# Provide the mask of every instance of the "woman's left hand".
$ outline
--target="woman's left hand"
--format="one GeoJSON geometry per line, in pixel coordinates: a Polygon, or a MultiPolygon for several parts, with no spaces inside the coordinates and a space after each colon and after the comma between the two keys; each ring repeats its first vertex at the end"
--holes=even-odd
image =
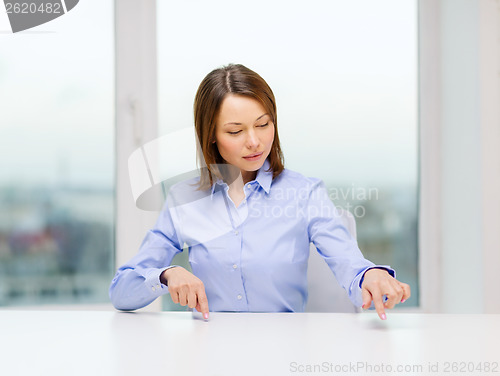
{"type": "Polygon", "coordinates": [[[363,308],[369,308],[373,299],[373,301],[377,312],[382,321],[386,319],[385,309],[392,309],[396,304],[401,303],[408,299],[411,295],[411,290],[408,284],[400,282],[389,274],[386,270],[373,268],[365,272],[363,282],[361,287],[362,289],[363,308]],[[385,303],[383,301],[383,296],[386,295],[387,299],[385,303]]]}

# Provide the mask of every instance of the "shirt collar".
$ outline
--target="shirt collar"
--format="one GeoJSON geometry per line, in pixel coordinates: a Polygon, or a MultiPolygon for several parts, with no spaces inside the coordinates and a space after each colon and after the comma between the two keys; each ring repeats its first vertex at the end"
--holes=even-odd
{"type": "Polygon", "coordinates": [[[255,181],[257,181],[267,194],[269,194],[270,188],[272,181],[273,176],[273,172],[270,168],[270,164],[268,160],[269,159],[266,159],[262,167],[258,170],[257,175],[255,181]],[[270,169],[270,171],[266,171],[269,170],[270,169]]]}
{"type": "MultiPolygon", "coordinates": [[[[270,188],[272,181],[273,173],[272,168],[270,171],[266,171],[270,169],[270,164],[267,158],[262,167],[258,170],[255,181],[262,187],[267,194],[269,194],[270,188]]],[[[222,179],[218,178],[212,185],[211,190],[211,197],[218,190],[223,188],[226,184],[222,179]]]]}

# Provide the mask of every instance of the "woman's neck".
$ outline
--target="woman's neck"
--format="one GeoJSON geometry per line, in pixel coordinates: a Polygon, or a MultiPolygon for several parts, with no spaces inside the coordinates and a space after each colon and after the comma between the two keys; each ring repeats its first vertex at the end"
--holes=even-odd
{"type": "Polygon", "coordinates": [[[244,182],[241,174],[239,174],[239,176],[231,183],[229,185],[228,193],[235,206],[238,207],[244,199],[245,198],[244,187],[244,182]]]}
{"type": "Polygon", "coordinates": [[[249,171],[242,171],[238,176],[233,182],[229,184],[228,194],[237,208],[241,203],[245,197],[244,185],[250,181],[255,179],[257,172],[255,171],[247,172],[249,171]]]}
{"type": "Polygon", "coordinates": [[[241,171],[241,173],[242,181],[243,185],[249,182],[250,181],[255,180],[257,173],[257,171],[241,171]]]}

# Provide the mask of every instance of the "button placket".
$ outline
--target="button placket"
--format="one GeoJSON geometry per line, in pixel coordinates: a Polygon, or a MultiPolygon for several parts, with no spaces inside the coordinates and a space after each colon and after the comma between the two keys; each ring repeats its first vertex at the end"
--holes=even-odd
{"type": "MultiPolygon", "coordinates": [[[[227,189],[226,193],[223,197],[226,208],[230,221],[232,228],[234,236],[230,242],[234,244],[234,248],[232,248],[233,252],[239,250],[239,257],[241,260],[242,242],[242,237],[241,232],[237,228],[243,223],[246,218],[241,219],[242,213],[245,218],[247,215],[248,207],[246,198],[249,197],[245,193],[245,199],[238,208],[230,205],[227,194],[227,189]],[[238,216],[236,224],[232,209],[234,208],[234,213],[238,216]]],[[[241,283],[240,287],[241,291],[245,289],[241,277],[241,269],[238,265],[238,262],[235,257],[232,266],[233,271],[235,272],[234,277],[240,280],[236,283],[241,283]]],[[[239,305],[243,311],[246,307],[246,300],[242,298],[245,296],[241,293],[236,296],[239,305]]]]}

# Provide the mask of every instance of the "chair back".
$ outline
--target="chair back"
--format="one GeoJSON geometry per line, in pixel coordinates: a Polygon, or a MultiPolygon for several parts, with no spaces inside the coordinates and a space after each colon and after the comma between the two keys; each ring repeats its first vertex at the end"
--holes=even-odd
{"type": "MultiPolygon", "coordinates": [[[[315,246],[311,242],[308,269],[308,300],[305,312],[340,312],[347,313],[360,312],[359,308],[354,306],[350,300],[345,290],[340,286],[331,270],[325,261],[317,251],[315,246]]],[[[354,216],[348,211],[337,207],[340,213],[342,222],[352,236],[356,238],[356,225],[354,216]]]]}

